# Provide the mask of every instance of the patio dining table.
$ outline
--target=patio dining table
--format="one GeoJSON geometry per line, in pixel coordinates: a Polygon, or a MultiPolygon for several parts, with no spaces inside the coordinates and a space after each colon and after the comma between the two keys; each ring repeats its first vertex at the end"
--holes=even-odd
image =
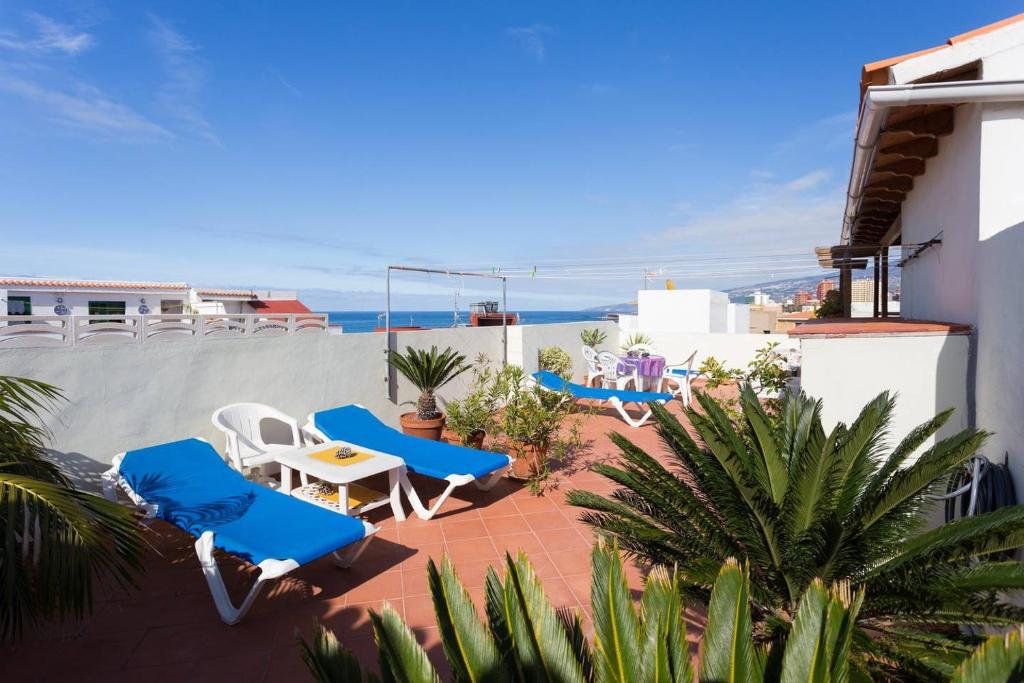
{"type": "Polygon", "coordinates": [[[667,360],[664,356],[651,354],[646,356],[637,356],[619,355],[619,372],[631,372],[635,369],[643,387],[637,387],[638,390],[645,390],[662,378],[667,360]]]}

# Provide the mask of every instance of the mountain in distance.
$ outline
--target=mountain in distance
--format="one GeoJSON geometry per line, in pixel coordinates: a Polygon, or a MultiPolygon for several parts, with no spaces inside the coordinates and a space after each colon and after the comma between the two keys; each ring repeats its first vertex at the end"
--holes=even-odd
{"type": "MultiPolygon", "coordinates": [[[[774,302],[782,302],[793,297],[798,291],[805,290],[814,295],[818,284],[824,279],[834,280],[838,283],[838,275],[818,274],[814,275],[770,281],[724,290],[732,303],[743,303],[755,292],[759,291],[769,295],[774,302]]],[[[635,314],[637,309],[636,302],[619,303],[583,309],[588,312],[595,312],[635,314]]],[[[894,293],[899,292],[900,284],[900,274],[899,269],[890,269],[889,292],[894,293]]],[[[861,271],[861,275],[854,273],[854,279],[859,279],[871,271],[861,271]]]]}
{"type": "Polygon", "coordinates": [[[599,306],[582,309],[586,312],[617,313],[628,314],[636,314],[637,310],[637,302],[633,301],[599,306]]]}

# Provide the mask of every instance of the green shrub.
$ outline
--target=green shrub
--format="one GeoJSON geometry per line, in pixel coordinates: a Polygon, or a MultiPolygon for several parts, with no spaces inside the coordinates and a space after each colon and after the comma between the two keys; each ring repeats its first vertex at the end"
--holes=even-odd
{"type": "Polygon", "coordinates": [[[540,350],[538,356],[539,369],[549,371],[561,377],[567,381],[572,380],[573,362],[569,353],[559,347],[547,347],[540,350]]]}
{"type": "Polygon", "coordinates": [[[740,393],[741,418],[731,420],[721,403],[701,391],[696,394],[701,410],[686,409],[699,441],[665,407],[653,406],[661,441],[671,449],[669,468],[619,434],[611,435],[621,452],[621,465],[597,464],[592,468],[622,487],[607,498],[587,491],[569,491],[568,501],[587,509],[582,518],[600,533],[618,541],[623,550],[647,564],[681,568],[680,587],[685,594],[706,603],[719,566],[730,556],[749,566],[756,609],[754,616],[763,643],[782,636],[801,596],[814,580],[848,581],[854,590],[867,592],[852,641],[855,665],[887,680],[934,680],[949,677],[975,643],[959,630],[962,625],[998,626],[1024,621],[1024,610],[1001,597],[1024,586],[1024,563],[1002,560],[999,553],[1024,546],[1024,505],[1016,505],[928,529],[934,494],[942,493],[949,476],[978,451],[988,435],[970,428],[937,442],[911,462],[910,457],[946,424],[953,410],[942,412],[891,447],[888,434],[895,399],[885,392],[864,406],[854,423],[824,430],[821,403],[798,393],[784,395],[778,420],[769,419],[751,386],[743,384],[740,393]]]}

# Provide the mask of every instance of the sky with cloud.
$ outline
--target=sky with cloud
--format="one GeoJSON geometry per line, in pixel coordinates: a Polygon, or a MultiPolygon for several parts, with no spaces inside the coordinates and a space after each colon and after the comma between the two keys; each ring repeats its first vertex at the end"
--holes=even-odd
{"type": "MultiPolygon", "coordinates": [[[[298,289],[318,308],[371,310],[383,307],[384,267],[391,262],[511,273],[510,302],[519,310],[574,308],[631,300],[646,271],[691,262],[677,286],[727,287],[800,274],[812,248],[838,237],[862,63],[942,43],[947,37],[1018,12],[1017,3],[996,0],[835,3],[586,3],[580,2],[382,3],[3,2],[0,15],[0,274],[186,281],[203,285],[298,289]],[[567,264],[594,264],[591,280],[558,276],[567,264]]],[[[448,308],[457,289],[465,299],[493,297],[494,283],[442,276],[399,277],[393,285],[396,308],[448,308]]]]}

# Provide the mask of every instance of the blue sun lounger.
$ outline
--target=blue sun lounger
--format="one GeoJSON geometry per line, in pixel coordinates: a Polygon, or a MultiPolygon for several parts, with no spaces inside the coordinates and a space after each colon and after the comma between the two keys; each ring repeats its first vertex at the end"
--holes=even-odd
{"type": "Polygon", "coordinates": [[[448,482],[448,486],[429,509],[421,501],[404,470],[400,474],[400,483],[416,515],[423,520],[431,519],[455,488],[472,482],[483,491],[491,489],[505,473],[512,460],[505,454],[478,450],[406,435],[384,424],[366,408],[358,405],[348,405],[310,414],[303,431],[314,438],[325,441],[335,440],[344,441],[356,446],[400,457],[404,460],[407,471],[448,482]]]}
{"type": "Polygon", "coordinates": [[[533,379],[542,387],[551,391],[560,392],[568,392],[574,399],[585,399],[600,402],[608,402],[629,426],[636,428],[640,427],[651,417],[652,413],[650,409],[639,419],[632,418],[624,408],[624,403],[634,403],[642,405],[654,402],[664,404],[672,399],[673,394],[658,392],[646,392],[589,387],[567,381],[561,377],[549,371],[543,371],[532,374],[533,379]]]}
{"type": "Polygon", "coordinates": [[[113,467],[103,475],[104,496],[116,501],[119,488],[151,517],[173,524],[197,538],[195,546],[199,561],[221,618],[226,624],[235,625],[245,615],[265,583],[330,553],[337,564],[346,568],[356,561],[377,528],[356,518],[343,515],[300,500],[249,481],[226,464],[214,448],[204,440],[193,438],[118,454],[113,460],[113,467]],[[256,565],[261,570],[257,580],[239,607],[233,606],[214,556],[214,549],[219,549],[256,565]]]}

